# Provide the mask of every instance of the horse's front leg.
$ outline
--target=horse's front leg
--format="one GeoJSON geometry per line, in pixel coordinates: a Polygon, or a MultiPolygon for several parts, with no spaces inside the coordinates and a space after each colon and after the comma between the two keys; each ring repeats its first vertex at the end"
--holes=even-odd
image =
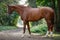
{"type": "Polygon", "coordinates": [[[29,22],[27,22],[27,26],[29,33],[29,38],[31,36],[30,25],[29,27],[29,22]]]}
{"type": "Polygon", "coordinates": [[[23,21],[23,26],[24,24],[23,29],[23,33],[22,37],[24,37],[26,28],[26,23],[27,22],[23,21]]]}
{"type": "Polygon", "coordinates": [[[27,26],[29,33],[30,35],[31,33],[29,23],[30,22],[27,22],[27,26]]]}
{"type": "Polygon", "coordinates": [[[23,33],[24,34],[25,34],[26,26],[26,22],[24,22],[23,33]]]}

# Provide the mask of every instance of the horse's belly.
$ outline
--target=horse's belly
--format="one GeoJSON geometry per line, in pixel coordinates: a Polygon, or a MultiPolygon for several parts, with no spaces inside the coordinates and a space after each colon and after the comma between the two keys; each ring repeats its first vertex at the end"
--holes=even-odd
{"type": "Polygon", "coordinates": [[[36,21],[40,19],[40,17],[39,16],[35,16],[35,17],[30,16],[28,19],[28,21],[36,21]]]}

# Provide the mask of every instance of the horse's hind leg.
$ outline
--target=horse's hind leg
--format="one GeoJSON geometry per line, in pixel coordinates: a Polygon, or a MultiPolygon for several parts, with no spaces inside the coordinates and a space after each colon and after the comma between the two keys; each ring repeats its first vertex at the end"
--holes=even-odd
{"type": "Polygon", "coordinates": [[[53,25],[51,21],[52,20],[47,20],[48,30],[46,36],[49,34],[50,31],[50,36],[52,36],[53,32],[52,33],[53,29],[53,25]]]}
{"type": "Polygon", "coordinates": [[[53,32],[53,24],[51,24],[50,27],[50,35],[52,38],[53,32]]]}

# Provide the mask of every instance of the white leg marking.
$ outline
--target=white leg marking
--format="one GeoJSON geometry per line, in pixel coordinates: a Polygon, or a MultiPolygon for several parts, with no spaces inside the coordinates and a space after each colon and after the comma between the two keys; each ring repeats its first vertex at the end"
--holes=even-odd
{"type": "Polygon", "coordinates": [[[47,31],[46,35],[50,34],[49,33],[49,31],[47,31]]]}
{"type": "Polygon", "coordinates": [[[47,31],[46,35],[43,37],[48,37],[49,31],[47,31]]]}
{"type": "Polygon", "coordinates": [[[26,35],[24,34],[23,33],[21,37],[24,37],[26,35]]]}
{"type": "Polygon", "coordinates": [[[31,34],[28,34],[28,37],[31,37],[31,34]]]}
{"type": "Polygon", "coordinates": [[[50,32],[50,37],[54,36],[53,35],[53,32],[50,32]]]}
{"type": "Polygon", "coordinates": [[[45,36],[41,36],[44,37],[48,37],[49,32],[48,30],[45,36]]]}

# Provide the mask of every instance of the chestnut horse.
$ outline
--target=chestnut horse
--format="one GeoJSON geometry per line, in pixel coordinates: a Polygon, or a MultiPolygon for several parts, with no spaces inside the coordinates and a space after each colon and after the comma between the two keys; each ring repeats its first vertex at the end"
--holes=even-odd
{"type": "Polygon", "coordinates": [[[48,7],[46,7],[34,8],[22,5],[11,5],[9,6],[8,4],[8,13],[11,14],[14,10],[18,12],[18,13],[21,17],[21,18],[23,21],[24,26],[23,31],[24,29],[23,33],[25,33],[26,25],[27,25],[29,33],[30,34],[31,34],[30,29],[29,22],[37,21],[43,18],[45,18],[46,21],[48,26],[48,30],[46,34],[47,37],[50,31],[51,36],[52,34],[54,22],[54,10],[52,8],[48,7]]]}

